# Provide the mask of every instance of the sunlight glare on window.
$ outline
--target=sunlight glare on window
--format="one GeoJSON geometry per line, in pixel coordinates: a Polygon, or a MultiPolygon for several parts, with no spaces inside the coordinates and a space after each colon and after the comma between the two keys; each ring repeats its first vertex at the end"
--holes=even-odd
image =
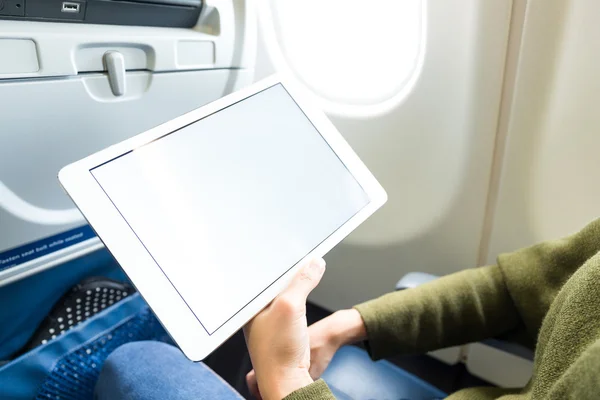
{"type": "Polygon", "coordinates": [[[375,106],[382,105],[389,109],[391,101],[399,102],[411,89],[419,75],[424,49],[425,4],[419,0],[372,0],[368,2],[353,0],[309,0],[299,1],[264,0],[261,19],[269,55],[277,71],[288,73],[303,84],[322,100],[323,108],[331,112],[345,114],[349,112],[360,114],[362,109],[376,114],[375,106]],[[265,3],[270,15],[265,19],[265,3]]]}

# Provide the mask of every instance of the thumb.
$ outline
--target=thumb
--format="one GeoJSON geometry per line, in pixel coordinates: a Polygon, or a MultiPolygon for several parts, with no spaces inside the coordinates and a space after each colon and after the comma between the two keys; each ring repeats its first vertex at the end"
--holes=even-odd
{"type": "Polygon", "coordinates": [[[281,294],[298,301],[305,302],[310,293],[319,283],[324,273],[326,264],[324,260],[319,258],[311,261],[309,264],[302,267],[295,277],[293,279],[287,289],[281,294]]]}

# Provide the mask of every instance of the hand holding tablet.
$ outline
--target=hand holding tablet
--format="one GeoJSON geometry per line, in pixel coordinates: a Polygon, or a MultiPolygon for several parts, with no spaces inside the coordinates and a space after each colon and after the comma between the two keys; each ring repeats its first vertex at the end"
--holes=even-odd
{"type": "Polygon", "coordinates": [[[61,169],[58,179],[187,357],[196,361],[204,358],[263,308],[285,287],[300,265],[308,260],[321,257],[387,201],[385,192],[322,112],[313,108],[294,86],[274,76],[61,169]]]}
{"type": "Polygon", "coordinates": [[[282,399],[294,391],[313,382],[309,370],[311,363],[311,350],[308,338],[308,330],[305,305],[307,297],[320,281],[325,271],[325,263],[323,259],[315,259],[301,269],[293,279],[288,287],[244,327],[244,333],[253,368],[251,374],[254,374],[253,380],[247,380],[249,388],[255,398],[271,398],[282,399]]]}

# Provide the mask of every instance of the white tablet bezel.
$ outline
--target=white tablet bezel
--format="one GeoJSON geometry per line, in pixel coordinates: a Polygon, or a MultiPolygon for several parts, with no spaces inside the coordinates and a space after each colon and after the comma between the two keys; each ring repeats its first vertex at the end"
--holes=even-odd
{"type": "Polygon", "coordinates": [[[298,87],[289,82],[284,82],[276,75],[254,84],[124,141],[109,147],[63,168],[58,174],[61,184],[149,305],[160,321],[186,356],[195,361],[201,361],[233,334],[271,301],[284,288],[300,266],[310,259],[323,256],[386,202],[387,196],[385,191],[339,133],[323,112],[312,106],[310,98],[298,87]],[[119,156],[135,149],[277,84],[282,84],[328,144],[363,188],[370,200],[368,204],[280,278],[265,290],[211,335],[207,333],[163,272],[158,266],[91,174],[90,170],[119,156]]]}

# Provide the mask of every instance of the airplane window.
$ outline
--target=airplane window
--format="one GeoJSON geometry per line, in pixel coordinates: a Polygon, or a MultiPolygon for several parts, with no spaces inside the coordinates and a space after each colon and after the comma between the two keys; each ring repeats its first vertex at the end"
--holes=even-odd
{"type": "Polygon", "coordinates": [[[425,51],[426,33],[426,0],[414,0],[406,1],[372,0],[368,2],[353,0],[318,0],[292,1],[260,0],[258,11],[266,51],[277,72],[301,83],[315,96],[325,110],[333,114],[357,117],[367,117],[387,112],[397,106],[411,91],[419,77],[425,51]]]}

